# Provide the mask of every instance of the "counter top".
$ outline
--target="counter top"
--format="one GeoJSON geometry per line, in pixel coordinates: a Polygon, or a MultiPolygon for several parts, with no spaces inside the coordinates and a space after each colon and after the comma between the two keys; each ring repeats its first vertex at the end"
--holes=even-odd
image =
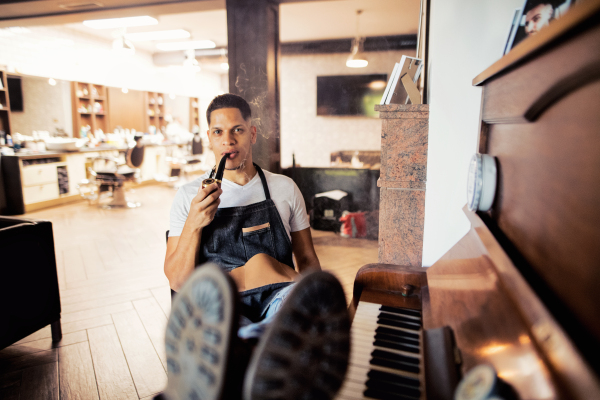
{"type": "MultiPolygon", "coordinates": [[[[105,151],[126,151],[129,147],[117,147],[110,145],[102,146],[90,148],[85,147],[75,151],[60,151],[28,152],[19,152],[14,155],[1,155],[4,157],[16,157],[23,160],[54,157],[58,157],[67,155],[96,152],[105,151]]],[[[169,142],[164,142],[160,144],[146,144],[145,147],[166,146],[182,146],[187,144],[181,144],[169,142]]]]}

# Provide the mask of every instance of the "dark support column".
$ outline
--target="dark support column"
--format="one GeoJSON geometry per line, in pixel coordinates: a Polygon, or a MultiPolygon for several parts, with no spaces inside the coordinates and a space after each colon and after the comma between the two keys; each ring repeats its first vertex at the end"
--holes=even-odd
{"type": "Polygon", "coordinates": [[[253,118],[258,130],[258,140],[253,149],[253,158],[258,165],[273,172],[280,172],[279,69],[279,4],[266,0],[226,0],[228,32],[229,92],[240,95],[251,104],[253,118]]]}

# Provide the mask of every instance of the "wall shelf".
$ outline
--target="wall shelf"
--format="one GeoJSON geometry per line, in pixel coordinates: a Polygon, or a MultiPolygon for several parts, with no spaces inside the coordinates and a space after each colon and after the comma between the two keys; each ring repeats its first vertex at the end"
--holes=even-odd
{"type": "Polygon", "coordinates": [[[146,114],[146,132],[150,132],[150,126],[154,126],[156,128],[156,132],[162,132],[166,127],[166,123],[163,118],[164,112],[164,94],[155,92],[145,92],[147,109],[146,114]]]}
{"type": "Polygon", "coordinates": [[[199,115],[200,117],[199,108],[199,98],[197,97],[193,97],[191,98],[190,99],[190,126],[189,128],[190,132],[194,132],[194,127],[197,126],[199,131],[200,122],[199,115]]]}
{"type": "Polygon", "coordinates": [[[72,88],[73,126],[73,137],[81,137],[81,131],[82,127],[89,127],[93,135],[99,129],[105,133],[109,130],[108,115],[107,109],[108,105],[108,98],[106,95],[107,91],[105,86],[95,84],[79,82],[71,82],[72,88]],[[87,112],[79,111],[86,108],[87,112]]]}
{"type": "Polygon", "coordinates": [[[0,110],[0,130],[5,131],[5,137],[8,135],[12,135],[11,126],[11,117],[9,95],[7,81],[7,75],[5,70],[0,70],[0,82],[3,89],[0,90],[0,103],[2,107],[0,110]]]}

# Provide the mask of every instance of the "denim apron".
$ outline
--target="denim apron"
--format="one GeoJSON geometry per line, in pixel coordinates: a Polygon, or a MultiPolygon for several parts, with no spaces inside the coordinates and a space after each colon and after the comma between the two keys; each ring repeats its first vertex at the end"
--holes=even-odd
{"type": "MultiPolygon", "coordinates": [[[[264,173],[258,165],[254,164],[262,184],[266,200],[245,206],[222,208],[217,209],[214,219],[209,225],[203,228],[202,232],[199,265],[209,262],[216,263],[227,273],[247,263],[250,258],[259,253],[264,253],[293,269],[292,245],[275,204],[271,198],[264,173]]],[[[293,282],[281,282],[263,286],[240,292],[241,308],[241,313],[253,322],[258,322],[263,318],[269,305],[279,291],[293,282]]],[[[214,174],[214,169],[209,177],[214,174]]]]}

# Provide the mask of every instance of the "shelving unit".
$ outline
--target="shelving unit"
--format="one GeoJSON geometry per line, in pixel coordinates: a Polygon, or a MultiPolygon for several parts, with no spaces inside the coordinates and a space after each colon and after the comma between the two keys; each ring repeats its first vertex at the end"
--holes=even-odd
{"type": "Polygon", "coordinates": [[[164,94],[155,92],[146,92],[146,106],[147,110],[146,127],[146,131],[150,133],[150,127],[153,126],[156,128],[156,132],[162,132],[162,128],[166,128],[166,122],[164,119],[164,94]]]}
{"type": "Polygon", "coordinates": [[[200,126],[200,117],[199,102],[199,98],[195,97],[191,97],[193,98],[190,98],[190,126],[189,128],[190,132],[194,132],[194,126],[200,126]]]}
{"type": "Polygon", "coordinates": [[[6,135],[12,134],[11,130],[10,115],[10,108],[9,95],[7,81],[6,71],[0,69],[0,130],[4,131],[6,135]]]}
{"type": "Polygon", "coordinates": [[[108,117],[108,99],[106,87],[102,85],[78,82],[72,82],[73,129],[73,133],[74,137],[81,137],[81,127],[89,127],[92,133],[99,129],[106,133],[109,126],[108,117]]]}

